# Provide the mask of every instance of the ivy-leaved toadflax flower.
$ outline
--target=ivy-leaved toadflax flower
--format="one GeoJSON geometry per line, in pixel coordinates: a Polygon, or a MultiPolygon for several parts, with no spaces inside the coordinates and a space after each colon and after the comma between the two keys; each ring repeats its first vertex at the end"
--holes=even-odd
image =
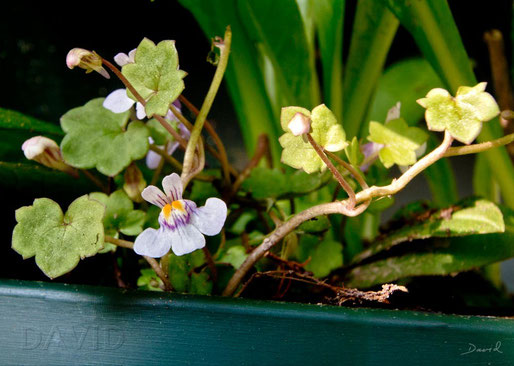
{"type": "Polygon", "coordinates": [[[227,206],[223,200],[216,198],[208,198],[204,207],[199,207],[191,200],[182,199],[183,187],[182,182],[178,174],[174,173],[165,177],[162,182],[164,193],[158,188],[151,185],[144,189],[141,195],[147,201],[161,208],[159,219],[160,229],[147,228],[136,239],[133,250],[138,254],[156,258],[166,255],[170,249],[178,256],[190,253],[205,246],[205,240],[204,235],[213,236],[220,232],[224,224],[227,214],[227,206]]]}

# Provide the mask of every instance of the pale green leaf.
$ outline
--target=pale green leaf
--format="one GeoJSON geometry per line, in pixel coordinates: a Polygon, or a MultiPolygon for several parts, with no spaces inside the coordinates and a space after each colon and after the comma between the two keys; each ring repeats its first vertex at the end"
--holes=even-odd
{"type": "Polygon", "coordinates": [[[482,123],[490,120],[499,114],[499,108],[494,99],[491,95],[485,92],[485,83],[480,83],[473,87],[460,87],[455,97],[452,97],[448,91],[440,88],[433,89],[429,91],[425,98],[418,99],[418,103],[426,109],[425,117],[429,130],[442,131],[446,130],[457,140],[465,144],[469,144],[478,137],[482,128],[482,123]]]}
{"type": "Polygon", "coordinates": [[[409,127],[404,119],[400,118],[388,122],[383,125],[377,122],[371,121],[369,127],[369,131],[370,135],[367,140],[385,145],[379,152],[379,158],[386,168],[388,168],[395,164],[404,166],[416,163],[416,151],[428,138],[428,134],[422,130],[416,127],[409,127]]]}
{"type": "Polygon", "coordinates": [[[288,107],[282,109],[281,124],[286,133],[279,138],[279,142],[283,148],[281,159],[283,163],[297,169],[302,169],[307,173],[313,173],[317,171],[324,171],[326,166],[314,149],[308,142],[304,141],[303,136],[294,136],[289,130],[287,126],[290,120],[296,113],[300,112],[311,118],[311,134],[313,138],[320,146],[329,151],[338,151],[344,149],[348,144],[345,133],[341,125],[337,121],[333,113],[323,104],[314,108],[310,114],[297,107],[288,107]]]}
{"type": "Polygon", "coordinates": [[[116,114],[103,107],[103,97],[89,101],[86,105],[71,110],[61,117],[61,125],[66,134],[61,144],[61,148],[65,161],[76,168],[87,169],[96,167],[103,174],[113,176],[119,173],[133,161],[144,157],[149,147],[148,139],[149,133],[145,125],[139,121],[131,122],[126,129],[129,112],[116,114]]]}
{"type": "Polygon", "coordinates": [[[245,248],[241,245],[236,245],[231,247],[220,257],[218,261],[224,263],[228,263],[236,269],[240,267],[243,262],[245,261],[248,256],[245,248]]]}
{"type": "Polygon", "coordinates": [[[135,236],[142,232],[145,219],[145,212],[140,210],[134,210],[133,203],[123,190],[117,190],[109,196],[103,193],[97,192],[90,194],[90,198],[98,201],[106,207],[105,214],[103,222],[106,235],[115,236],[120,232],[126,235],[135,236]]]}
{"type": "Polygon", "coordinates": [[[328,275],[333,270],[342,266],[343,264],[343,247],[341,243],[327,238],[320,240],[317,236],[307,235],[302,235],[298,249],[298,259],[302,262],[310,260],[304,268],[314,273],[315,276],[320,278],[328,275]]]}
{"type": "Polygon", "coordinates": [[[12,248],[26,259],[35,256],[36,264],[49,278],[54,278],[69,272],[78,264],[79,260],[96,254],[103,248],[104,238],[102,219],[104,212],[104,206],[96,200],[92,200],[86,195],[73,201],[64,215],[58,204],[47,198],[35,199],[33,206],[26,206],[16,210],[16,218],[17,224],[14,229],[12,241],[12,248]]]}
{"type": "MultiPolygon", "coordinates": [[[[137,48],[135,56],[135,62],[127,64],[122,68],[122,73],[133,86],[136,90],[146,101],[145,110],[148,117],[152,117],[155,114],[163,116],[167,114],[170,104],[177,99],[184,89],[184,83],[182,79],[186,76],[185,72],[179,69],[178,54],[175,46],[175,42],[170,40],[162,41],[156,45],[151,40],[144,38],[137,48]]],[[[135,100],[131,93],[127,94],[135,100]]]]}

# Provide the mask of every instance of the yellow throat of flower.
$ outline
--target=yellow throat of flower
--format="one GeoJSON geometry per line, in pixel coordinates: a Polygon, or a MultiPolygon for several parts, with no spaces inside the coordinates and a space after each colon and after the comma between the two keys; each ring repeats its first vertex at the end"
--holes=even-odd
{"type": "Polygon", "coordinates": [[[178,210],[182,212],[185,212],[182,202],[177,200],[178,201],[174,201],[170,204],[166,204],[162,209],[162,212],[166,219],[167,220],[168,220],[171,214],[172,210],[178,210]]]}

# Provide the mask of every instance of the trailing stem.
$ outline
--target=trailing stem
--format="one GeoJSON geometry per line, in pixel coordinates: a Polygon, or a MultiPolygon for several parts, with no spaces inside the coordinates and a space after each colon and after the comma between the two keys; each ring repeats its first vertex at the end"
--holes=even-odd
{"type": "MultiPolygon", "coordinates": [[[[157,275],[162,281],[164,285],[164,290],[168,291],[172,291],[172,286],[167,275],[163,270],[159,264],[154,258],[143,256],[143,257],[149,264],[156,273],[157,275]]],[[[134,243],[129,241],[114,238],[109,236],[105,236],[104,241],[115,245],[133,250],[134,243]]]]}
{"type": "Polygon", "coordinates": [[[306,133],[305,135],[308,141],[336,179],[342,188],[344,189],[348,196],[348,208],[352,209],[356,205],[355,193],[349,184],[337,169],[328,158],[323,150],[312,137],[310,133],[306,133]]]}

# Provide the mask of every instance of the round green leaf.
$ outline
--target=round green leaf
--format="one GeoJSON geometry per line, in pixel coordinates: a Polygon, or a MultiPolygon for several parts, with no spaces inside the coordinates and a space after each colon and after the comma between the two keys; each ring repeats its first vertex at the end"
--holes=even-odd
{"type": "Polygon", "coordinates": [[[35,256],[36,264],[49,278],[54,278],[69,272],[78,264],[79,260],[96,254],[103,248],[104,240],[104,233],[102,221],[104,213],[104,206],[97,201],[91,199],[86,195],[77,199],[69,206],[68,211],[64,215],[57,203],[47,198],[36,199],[33,205],[20,208],[16,212],[16,219],[18,223],[13,231],[12,248],[26,259],[35,256]]]}
{"type": "Polygon", "coordinates": [[[493,97],[485,91],[486,83],[482,82],[473,87],[461,86],[458,90],[455,97],[452,97],[448,91],[440,88],[433,89],[429,91],[425,98],[418,99],[418,103],[426,109],[425,116],[429,130],[440,131],[446,130],[457,140],[468,145],[479,135],[482,128],[482,123],[490,120],[499,114],[499,108],[493,97]]]}
{"type": "Polygon", "coordinates": [[[129,112],[116,114],[103,107],[103,97],[91,101],[83,106],[71,110],[61,117],[61,125],[66,134],[61,144],[61,148],[65,161],[76,168],[87,169],[96,167],[103,174],[113,176],[119,173],[133,161],[144,157],[149,147],[148,139],[149,133],[145,125],[139,121],[132,122],[125,128],[128,122],[129,112]]]}
{"type": "Polygon", "coordinates": [[[379,152],[379,158],[386,168],[388,168],[395,164],[404,166],[416,163],[416,151],[428,138],[428,134],[422,130],[416,127],[409,127],[404,119],[401,118],[390,121],[383,125],[377,122],[371,121],[369,127],[369,131],[370,135],[367,140],[385,145],[379,152]]]}
{"type": "Polygon", "coordinates": [[[120,232],[126,235],[135,236],[139,234],[143,229],[145,218],[145,213],[140,210],[134,210],[132,201],[123,190],[117,190],[109,196],[103,193],[97,192],[90,194],[90,198],[98,201],[105,205],[105,213],[103,221],[105,233],[111,236],[116,236],[120,232]]]}
{"type": "MultiPolygon", "coordinates": [[[[179,69],[178,53],[175,47],[175,42],[170,40],[162,41],[156,45],[151,40],[144,38],[137,48],[135,56],[135,62],[127,64],[122,68],[122,73],[138,92],[146,101],[145,111],[148,117],[152,117],[155,114],[163,116],[167,114],[170,104],[181,94],[184,89],[184,83],[182,79],[186,76],[186,72],[179,69]]],[[[129,97],[136,99],[128,92],[129,97]]]]}
{"type": "Polygon", "coordinates": [[[303,136],[294,136],[289,130],[287,126],[292,117],[299,112],[311,117],[311,134],[313,138],[320,146],[329,151],[338,151],[343,149],[348,145],[345,133],[342,127],[337,121],[333,113],[323,104],[314,108],[311,112],[299,107],[290,107],[282,108],[281,117],[281,126],[287,132],[278,139],[283,149],[281,159],[283,163],[297,169],[302,169],[308,174],[318,171],[324,171],[327,167],[310,144],[304,140],[303,136]]]}

